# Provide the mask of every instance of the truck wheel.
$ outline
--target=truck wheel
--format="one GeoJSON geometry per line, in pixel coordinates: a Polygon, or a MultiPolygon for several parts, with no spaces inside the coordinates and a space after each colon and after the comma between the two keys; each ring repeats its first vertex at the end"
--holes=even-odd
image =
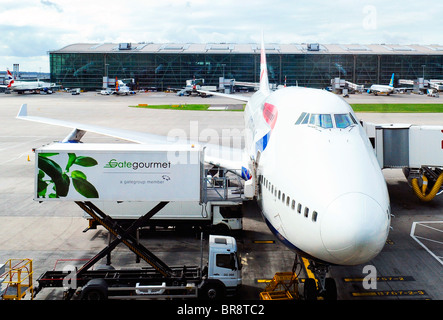
{"type": "Polygon", "coordinates": [[[82,293],[82,300],[89,300],[93,301],[98,300],[106,300],[102,291],[98,289],[90,289],[92,290],[88,290],[85,294],[85,292],[82,293]]]}
{"type": "Polygon", "coordinates": [[[212,234],[217,235],[229,235],[230,233],[230,229],[227,225],[223,223],[220,223],[212,227],[212,234]]]}
{"type": "Polygon", "coordinates": [[[105,280],[103,279],[91,279],[83,288],[81,295],[81,299],[84,300],[103,300],[107,299],[107,296],[108,286],[105,280]]]}
{"type": "Polygon", "coordinates": [[[201,290],[200,295],[202,299],[207,300],[217,300],[223,298],[224,294],[222,288],[218,285],[209,283],[204,286],[201,290]]]}

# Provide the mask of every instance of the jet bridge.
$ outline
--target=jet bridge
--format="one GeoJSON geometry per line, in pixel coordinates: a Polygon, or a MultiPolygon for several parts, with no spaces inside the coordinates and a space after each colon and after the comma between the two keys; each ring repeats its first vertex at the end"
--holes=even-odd
{"type": "Polygon", "coordinates": [[[343,79],[339,78],[333,78],[335,79],[331,79],[331,87],[333,92],[336,93],[341,93],[346,94],[347,92],[356,93],[354,92],[362,93],[364,90],[364,85],[359,85],[343,79]]]}
{"type": "Polygon", "coordinates": [[[361,122],[371,142],[379,164],[382,169],[387,168],[402,168],[404,174],[415,193],[422,201],[430,201],[437,195],[443,192],[443,126],[421,126],[409,124],[378,124],[361,122]]]}

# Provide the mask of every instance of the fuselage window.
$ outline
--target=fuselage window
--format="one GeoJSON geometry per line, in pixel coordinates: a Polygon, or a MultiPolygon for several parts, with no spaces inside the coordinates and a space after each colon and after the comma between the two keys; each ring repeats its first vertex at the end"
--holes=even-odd
{"type": "Polygon", "coordinates": [[[313,125],[327,129],[333,128],[332,118],[330,114],[312,114],[310,118],[309,124],[313,125]]]}
{"type": "Polygon", "coordinates": [[[317,221],[317,213],[315,210],[312,215],[312,221],[315,222],[317,221]]]}
{"type": "Polygon", "coordinates": [[[295,200],[292,200],[291,208],[294,210],[295,210],[295,200]]]}
{"type": "Polygon", "coordinates": [[[354,124],[354,123],[350,117],[349,114],[334,114],[335,121],[336,123],[336,127],[339,128],[343,129],[348,127],[354,124]]]}
{"type": "Polygon", "coordinates": [[[284,204],[285,198],[285,193],[283,193],[282,196],[282,201],[284,204]]]}
{"type": "Polygon", "coordinates": [[[278,199],[282,198],[281,197],[281,192],[279,189],[278,194],[278,199]]]}
{"type": "Polygon", "coordinates": [[[308,217],[309,213],[309,208],[305,207],[304,214],[305,217],[308,217]]]}
{"type": "Polygon", "coordinates": [[[297,209],[297,212],[300,213],[301,213],[301,210],[302,206],[299,202],[297,209]]]}
{"type": "Polygon", "coordinates": [[[288,196],[286,200],[286,205],[289,206],[290,201],[290,197],[288,196]]]}

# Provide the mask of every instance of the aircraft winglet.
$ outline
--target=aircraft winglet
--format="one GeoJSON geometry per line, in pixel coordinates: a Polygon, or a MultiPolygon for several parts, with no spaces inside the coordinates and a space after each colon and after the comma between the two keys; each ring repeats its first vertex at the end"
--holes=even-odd
{"type": "Polygon", "coordinates": [[[17,113],[17,118],[24,117],[28,116],[27,115],[27,104],[22,104],[21,108],[20,109],[18,115],[17,113]]]}

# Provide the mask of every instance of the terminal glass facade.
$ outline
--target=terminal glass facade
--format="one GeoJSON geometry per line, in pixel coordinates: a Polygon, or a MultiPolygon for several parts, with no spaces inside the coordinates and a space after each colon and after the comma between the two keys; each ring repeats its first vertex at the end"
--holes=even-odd
{"type": "MultiPolygon", "coordinates": [[[[259,82],[260,54],[216,54],[202,53],[196,54],[182,53],[78,53],[50,52],[51,81],[61,85],[66,88],[81,88],[87,90],[94,90],[102,88],[103,77],[107,75],[112,79],[116,77],[120,80],[133,80],[137,88],[165,90],[169,88],[184,88],[187,79],[200,78],[205,79],[205,85],[219,86],[219,77],[247,82],[259,82]]],[[[368,86],[375,83],[387,85],[393,72],[396,79],[416,79],[424,75],[425,79],[443,79],[443,55],[412,55],[388,54],[384,55],[366,54],[281,54],[273,53],[267,55],[268,70],[270,82],[278,85],[286,83],[289,87],[295,85],[322,88],[329,86],[333,78],[339,77],[357,84],[368,86]]]]}

